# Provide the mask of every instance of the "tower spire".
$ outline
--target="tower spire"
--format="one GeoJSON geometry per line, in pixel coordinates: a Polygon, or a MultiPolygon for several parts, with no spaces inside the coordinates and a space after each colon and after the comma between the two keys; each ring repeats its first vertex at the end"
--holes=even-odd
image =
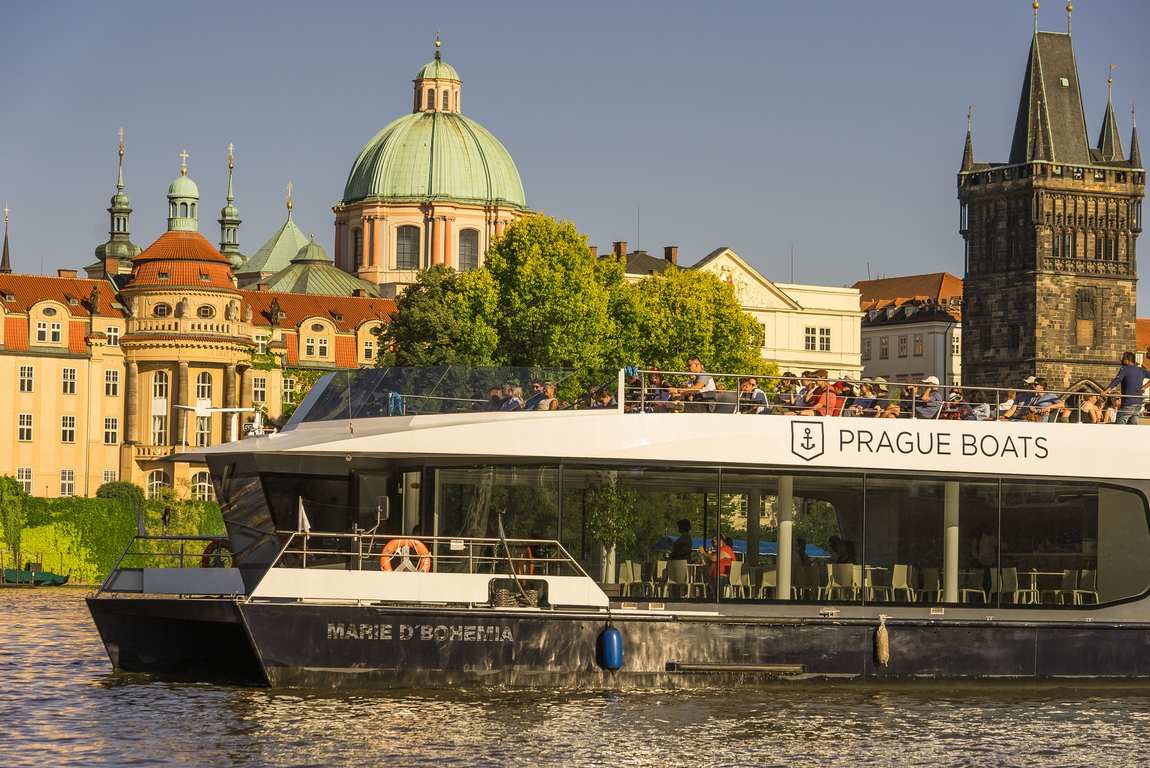
{"type": "Polygon", "coordinates": [[[233,143],[229,143],[227,158],[227,180],[226,203],[220,213],[219,223],[221,232],[219,250],[229,261],[234,271],[242,266],[245,259],[239,250],[238,231],[241,222],[238,209],[234,203],[235,198],[233,190],[233,173],[235,165],[235,148],[233,143]]]}
{"type": "Polygon", "coordinates": [[[118,191],[122,192],[124,188],[123,165],[125,150],[125,137],[124,129],[122,126],[118,132],[118,167],[116,187],[118,191]]]}
{"type": "Polygon", "coordinates": [[[290,180],[287,184],[287,189],[286,206],[288,213],[288,219],[290,220],[292,216],[293,204],[293,184],[290,180]]]}
{"type": "Polygon", "coordinates": [[[972,125],[974,109],[974,105],[969,105],[967,115],[967,128],[961,168],[962,171],[968,171],[972,170],[973,166],[972,125]]]}
{"type": "Polygon", "coordinates": [[[4,234],[2,250],[2,254],[0,254],[0,273],[7,274],[12,272],[10,257],[8,232],[9,214],[9,210],[6,204],[3,210],[4,234]]]}
{"type": "Polygon", "coordinates": [[[1072,0],[1068,0],[1065,8],[1067,16],[1067,34],[1070,35],[1072,30],[1072,14],[1074,9],[1073,5],[1072,0]]]}
{"type": "Polygon", "coordinates": [[[1131,109],[1132,130],[1129,162],[1133,168],[1142,168],[1142,163],[1138,141],[1136,125],[1136,112],[1134,103],[1132,100],[1131,109]]]}
{"type": "Polygon", "coordinates": [[[439,32],[437,31],[434,44],[435,48],[435,52],[434,57],[436,61],[441,60],[441,38],[439,32]]]}
{"type": "Polygon", "coordinates": [[[1040,6],[1039,0],[1033,0],[1032,4],[1033,14],[1034,15],[1033,28],[1034,34],[1037,35],[1038,31],[1038,14],[1040,6]]]}
{"type": "Polygon", "coordinates": [[[1108,71],[1107,86],[1108,90],[1107,97],[1107,104],[1099,137],[1097,147],[1100,151],[1102,159],[1106,161],[1119,161],[1123,159],[1123,155],[1118,128],[1112,101],[1113,79],[1113,71],[1118,67],[1110,63],[1108,71]]]}

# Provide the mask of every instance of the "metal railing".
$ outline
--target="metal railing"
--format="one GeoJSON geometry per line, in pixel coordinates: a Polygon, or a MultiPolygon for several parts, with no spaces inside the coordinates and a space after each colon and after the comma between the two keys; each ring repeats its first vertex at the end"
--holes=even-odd
{"type": "Polygon", "coordinates": [[[129,542],[96,592],[97,597],[106,590],[118,571],[147,568],[225,568],[234,566],[234,556],[229,549],[227,538],[210,536],[154,535],[141,535],[137,534],[129,542]]]}
{"type": "Polygon", "coordinates": [[[589,576],[557,539],[487,538],[435,536],[402,536],[363,532],[340,533],[326,532],[277,531],[285,544],[271,567],[328,568],[342,564],[345,570],[400,570],[464,574],[511,575],[512,571],[520,577],[541,576],[589,576]]]}
{"type": "Polygon", "coordinates": [[[807,377],[790,375],[772,376],[682,371],[632,370],[624,385],[624,411],[630,413],[697,413],[863,417],[944,420],[1103,423],[1111,412],[1116,415],[1125,400],[1121,396],[1085,391],[933,385],[920,382],[894,382],[807,377]]]}

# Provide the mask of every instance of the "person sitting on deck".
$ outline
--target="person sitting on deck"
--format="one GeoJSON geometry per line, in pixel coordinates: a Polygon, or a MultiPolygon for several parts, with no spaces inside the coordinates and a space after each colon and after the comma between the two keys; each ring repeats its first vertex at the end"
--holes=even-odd
{"type": "Polygon", "coordinates": [[[749,377],[741,381],[739,396],[739,413],[760,414],[765,413],[767,406],[767,397],[764,391],[758,387],[756,377],[749,377]]]}
{"type": "Polygon", "coordinates": [[[545,398],[543,383],[539,380],[533,380],[530,385],[531,395],[525,401],[523,405],[523,410],[538,410],[537,406],[539,402],[545,398]]]}
{"type": "Polygon", "coordinates": [[[709,594],[713,590],[717,575],[719,594],[725,593],[729,583],[729,575],[735,556],[731,539],[724,535],[716,536],[712,541],[714,550],[706,550],[700,546],[699,552],[709,565],[707,573],[707,586],[709,594]]]}
{"type": "Polygon", "coordinates": [[[795,410],[799,404],[798,396],[799,384],[798,380],[794,373],[788,371],[782,374],[778,389],[777,402],[780,407],[787,410],[795,410]]]}
{"type": "Polygon", "coordinates": [[[859,417],[876,415],[875,411],[876,399],[873,384],[870,380],[864,380],[859,383],[858,392],[844,407],[843,415],[859,417]]]}
{"type": "MultiPolygon", "coordinates": [[[[559,402],[556,398],[556,386],[554,381],[547,381],[542,384],[542,397],[536,400],[533,410],[542,411],[558,410],[559,402]]],[[[533,397],[528,402],[537,399],[533,397]]]]}
{"type": "Polygon", "coordinates": [[[1045,378],[1037,377],[1032,385],[1035,390],[1035,394],[1030,400],[1028,407],[1030,417],[1038,421],[1052,421],[1059,420],[1066,408],[1065,404],[1056,394],[1046,391],[1047,384],[1045,378]]]}
{"type": "Polygon", "coordinates": [[[915,417],[921,419],[937,419],[943,406],[943,398],[939,389],[940,385],[939,379],[932,375],[922,380],[922,384],[926,385],[917,399],[915,407],[915,417]]]}
{"type": "Polygon", "coordinates": [[[504,396],[500,406],[500,411],[518,411],[523,409],[522,388],[512,383],[507,383],[504,388],[503,393],[504,396]]]}
{"type": "Polygon", "coordinates": [[[835,414],[837,403],[837,397],[832,390],[827,380],[829,372],[821,369],[814,372],[811,379],[813,386],[806,391],[803,403],[803,409],[798,413],[803,416],[826,416],[835,414]]]}
{"type": "Polygon", "coordinates": [[[686,387],[672,389],[672,393],[686,401],[715,401],[716,386],[713,377],[706,373],[700,359],[693,355],[688,359],[688,369],[692,374],[689,378],[686,387]]]}
{"type": "Polygon", "coordinates": [[[595,391],[591,408],[594,409],[607,409],[617,407],[617,403],[609,390],[605,388],[600,388],[595,391]]]}
{"type": "Polygon", "coordinates": [[[1091,393],[1080,397],[1079,406],[1079,419],[1080,423],[1096,424],[1101,422],[1103,418],[1101,405],[1102,397],[1096,393],[1091,393]]]}

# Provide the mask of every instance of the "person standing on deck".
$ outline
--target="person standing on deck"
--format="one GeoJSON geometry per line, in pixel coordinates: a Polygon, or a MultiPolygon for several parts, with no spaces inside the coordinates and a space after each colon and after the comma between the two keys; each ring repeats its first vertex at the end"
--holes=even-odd
{"type": "Polygon", "coordinates": [[[1104,393],[1108,393],[1118,390],[1122,396],[1121,405],[1116,416],[1115,423],[1120,424],[1138,424],[1138,417],[1141,410],[1143,397],[1142,391],[1146,375],[1146,370],[1136,363],[1136,358],[1133,352],[1125,352],[1122,357],[1121,366],[1117,374],[1104,393]]]}

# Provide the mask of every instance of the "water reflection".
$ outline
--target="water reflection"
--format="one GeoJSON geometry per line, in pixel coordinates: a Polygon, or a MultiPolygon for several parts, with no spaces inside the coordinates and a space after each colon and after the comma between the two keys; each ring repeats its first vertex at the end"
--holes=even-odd
{"type": "Polygon", "coordinates": [[[155,682],[142,675],[112,675],[78,590],[0,591],[0,710],[6,714],[0,756],[2,766],[85,765],[496,765],[742,765],[913,764],[996,765],[1138,764],[1144,754],[1138,737],[1150,724],[1150,688],[1087,692],[999,687],[869,690],[842,686],[734,691],[593,693],[488,691],[420,692],[345,695],[155,682]]]}

